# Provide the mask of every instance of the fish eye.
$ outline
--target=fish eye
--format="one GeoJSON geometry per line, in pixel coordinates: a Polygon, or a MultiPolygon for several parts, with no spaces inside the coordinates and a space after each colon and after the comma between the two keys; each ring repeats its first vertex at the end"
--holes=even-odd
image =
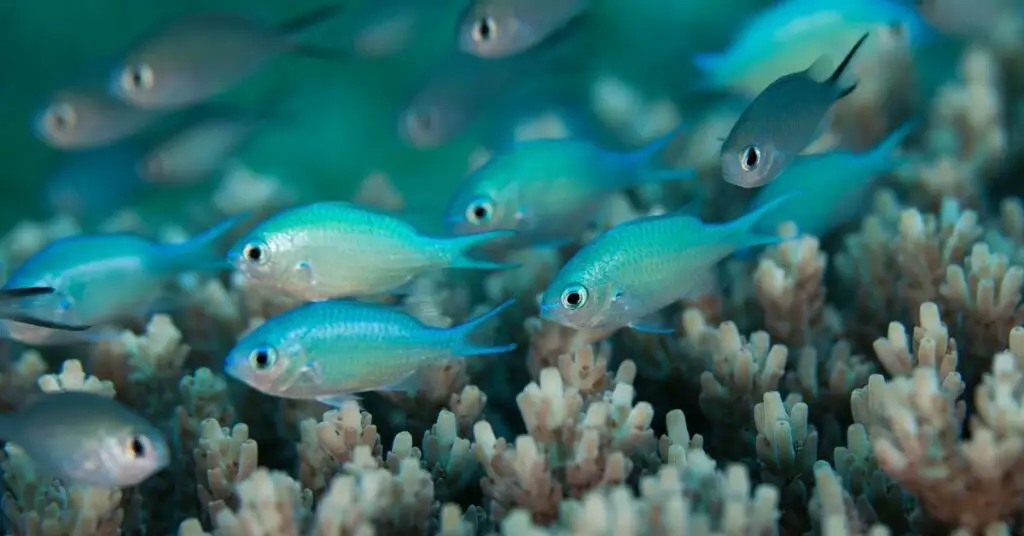
{"type": "Polygon", "coordinates": [[[277,355],[273,348],[267,347],[261,347],[252,351],[249,357],[249,361],[254,368],[258,370],[265,370],[272,367],[276,363],[277,355]]]}
{"type": "Polygon", "coordinates": [[[440,112],[436,107],[430,106],[416,111],[414,116],[417,126],[420,131],[431,131],[435,129],[440,121],[440,112]]]}
{"type": "Polygon", "coordinates": [[[562,293],[560,299],[561,305],[565,308],[571,310],[576,310],[584,306],[588,298],[588,290],[583,286],[578,284],[574,284],[567,287],[562,293]]]}
{"type": "Polygon", "coordinates": [[[150,90],[154,87],[155,79],[153,69],[148,64],[142,63],[140,64],[132,65],[125,68],[121,73],[120,82],[122,89],[129,92],[137,92],[150,90]]]}
{"type": "Polygon", "coordinates": [[[740,165],[743,170],[749,172],[754,171],[758,166],[762,157],[761,151],[756,145],[749,145],[740,154],[740,165]]]}
{"type": "Polygon", "coordinates": [[[465,215],[467,220],[474,225],[479,225],[488,223],[494,215],[494,206],[490,199],[481,198],[473,200],[467,207],[465,215]]]}
{"type": "Polygon", "coordinates": [[[495,20],[491,17],[483,17],[475,21],[472,30],[472,37],[475,42],[482,43],[493,40],[497,30],[497,25],[495,20]]]}
{"type": "Polygon", "coordinates": [[[140,435],[129,438],[126,444],[127,451],[133,458],[138,459],[147,456],[149,451],[149,443],[148,439],[140,435]]]}
{"type": "Polygon", "coordinates": [[[268,257],[264,248],[257,244],[247,244],[242,251],[242,255],[244,259],[250,262],[258,264],[262,264],[266,262],[268,257]]]}
{"type": "Polygon", "coordinates": [[[73,106],[67,103],[58,103],[49,107],[46,112],[44,118],[47,127],[50,131],[63,132],[73,129],[77,121],[77,115],[73,106]]]}

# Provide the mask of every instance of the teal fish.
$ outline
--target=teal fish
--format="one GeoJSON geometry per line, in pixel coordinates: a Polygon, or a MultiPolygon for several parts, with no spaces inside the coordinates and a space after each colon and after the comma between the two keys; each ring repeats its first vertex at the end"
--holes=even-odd
{"type": "Polygon", "coordinates": [[[771,183],[758,191],[752,206],[756,208],[764,206],[792,192],[801,191],[801,196],[790,199],[780,210],[775,210],[758,220],[757,229],[766,233],[775,233],[779,225],[787,221],[793,221],[801,232],[819,237],[855,218],[861,211],[874,180],[904,162],[896,153],[913,128],[913,123],[907,123],[896,130],[874,148],[864,153],[854,153],[844,150],[799,157],[771,183]]]}
{"type": "Polygon", "coordinates": [[[675,130],[635,151],[626,153],[611,152],[581,139],[533,140],[514,144],[510,150],[496,155],[469,176],[449,202],[445,212],[445,220],[450,231],[461,235],[500,229],[509,229],[519,231],[505,246],[516,247],[563,242],[578,239],[614,192],[649,182],[687,179],[696,176],[692,169],[658,169],[651,161],[679,132],[675,130]]]}
{"type": "Polygon", "coordinates": [[[0,438],[13,443],[25,451],[42,474],[55,477],[65,482],[108,487],[128,488],[139,484],[168,465],[170,461],[170,451],[165,435],[147,420],[116,401],[103,396],[84,392],[69,391],[38,396],[16,413],[0,414],[0,438]]]}
{"type": "Polygon", "coordinates": [[[572,328],[602,330],[628,326],[641,331],[670,332],[647,318],[663,308],[706,289],[716,264],[736,251],[779,242],[779,236],[755,233],[754,229],[760,219],[777,210],[790,197],[784,196],[731,222],[720,224],[707,224],[692,216],[675,213],[637,219],[612,228],[588,243],[566,263],[542,295],[540,317],[572,328]]]}
{"type": "Polygon", "coordinates": [[[219,13],[200,13],[190,14],[159,25],[127,48],[110,75],[108,86],[111,94],[135,107],[149,109],[181,109],[207,100],[225,91],[260,69],[276,56],[288,53],[331,58],[338,57],[338,52],[297,43],[295,36],[341,13],[340,4],[315,9],[276,26],[269,25],[237,14],[219,13]]]}
{"type": "Polygon", "coordinates": [[[43,286],[52,287],[61,295],[57,310],[31,311],[32,315],[60,322],[89,325],[96,328],[87,332],[65,332],[5,321],[13,339],[29,344],[43,345],[95,340],[100,328],[126,318],[135,318],[150,311],[164,294],[167,285],[181,273],[197,270],[217,270],[231,267],[214,247],[215,243],[247,217],[243,215],[231,218],[183,243],[177,244],[163,244],[132,234],[76,235],[54,241],[30,257],[15,270],[4,284],[3,289],[43,286]]]}
{"type": "Polygon", "coordinates": [[[833,57],[840,56],[865,33],[883,26],[897,25],[905,29],[909,42],[915,46],[927,42],[933,34],[921,15],[912,3],[902,0],[785,0],[758,12],[732,41],[728,49],[722,52],[700,54],[695,57],[696,65],[703,75],[702,85],[707,89],[726,90],[753,97],[782,75],[798,71],[818,60],[824,54],[833,57]]]}
{"type": "Polygon", "coordinates": [[[502,58],[517,55],[536,46],[586,12],[592,6],[593,0],[474,0],[460,14],[456,39],[459,49],[463,52],[483,58],[502,58]]]}
{"type": "Polygon", "coordinates": [[[865,33],[826,81],[817,81],[812,75],[818,65],[813,65],[806,70],[786,75],[773,82],[750,103],[738,119],[723,143],[720,154],[722,173],[725,181],[744,188],[755,188],[770,182],[820,135],[828,125],[833,105],[856,89],[856,82],[844,87],[841,78],[858,50],[869,36],[865,33]]]}
{"type": "Polygon", "coordinates": [[[509,268],[514,266],[469,258],[466,251],[482,244],[513,235],[515,231],[498,231],[463,237],[433,237],[420,234],[415,228],[401,219],[343,202],[319,202],[283,211],[258,224],[229,251],[229,258],[243,274],[255,283],[284,292],[295,298],[310,301],[332,298],[373,295],[397,290],[414,278],[432,271],[447,268],[460,268],[489,270],[509,268]]]}
{"type": "Polygon", "coordinates": [[[474,356],[512,352],[517,345],[483,346],[470,342],[471,335],[481,326],[498,315],[512,304],[510,300],[487,313],[458,326],[447,328],[428,327],[396,307],[345,300],[329,300],[307,304],[273,317],[242,338],[226,358],[225,370],[227,374],[264,393],[277,397],[297,399],[314,399],[335,406],[359,393],[374,391],[410,392],[417,389],[416,372],[428,366],[474,356]]]}
{"type": "Polygon", "coordinates": [[[135,135],[153,125],[163,115],[157,112],[132,107],[101,92],[92,92],[85,90],[62,90],[53,94],[44,107],[33,117],[32,130],[41,141],[54,148],[64,150],[81,150],[105,147],[135,135]]]}

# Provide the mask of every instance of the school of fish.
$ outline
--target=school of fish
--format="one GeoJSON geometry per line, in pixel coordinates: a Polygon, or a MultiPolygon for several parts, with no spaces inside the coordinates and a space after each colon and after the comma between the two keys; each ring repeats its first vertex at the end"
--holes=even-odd
{"type": "MultiPolygon", "coordinates": [[[[513,353],[516,344],[474,340],[481,326],[498,318],[513,302],[508,301],[458,326],[429,327],[402,309],[401,297],[416,278],[443,270],[514,271],[518,265],[494,259],[512,250],[568,246],[591,231],[613,194],[653,183],[696,181],[697,170],[662,166],[661,152],[688,127],[684,125],[629,151],[583,136],[515,142],[497,132],[498,148],[451,193],[443,214],[444,234],[422,233],[402,216],[344,202],[319,200],[252,221],[249,215],[231,217],[183,243],[162,243],[131,234],[82,234],[55,241],[14,268],[0,290],[0,335],[34,346],[94,343],[118,331],[110,329],[175,304],[174,282],[182,273],[235,271],[250,285],[303,303],[246,333],[224,358],[226,374],[269,396],[338,404],[370,392],[416,392],[424,368],[460,359],[513,353]],[[365,302],[385,297],[390,305],[365,302]]],[[[672,332],[665,310],[719,283],[717,265],[734,254],[778,242],[777,225],[792,220],[804,234],[824,235],[857,216],[874,181],[903,163],[899,150],[915,124],[909,120],[871,150],[802,154],[829,126],[834,105],[859,87],[850,70],[875,28],[902,25],[912,46],[922,44],[936,31],[901,0],[786,0],[757,14],[738,32],[728,50],[693,57],[702,87],[747,99],[747,106],[720,145],[721,182],[755,194],[744,215],[703,219],[686,209],[635,219],[597,234],[564,264],[539,298],[539,316],[580,330],[634,329],[657,334],[672,332]]],[[[309,30],[350,15],[343,3],[327,5],[272,24],[237,13],[189,13],[141,32],[109,62],[51,92],[28,126],[41,141],[68,156],[45,194],[54,209],[81,219],[115,210],[96,190],[128,200],[147,184],[196,184],[215,174],[261,128],[273,123],[274,101],[255,111],[226,108],[211,101],[284,55],[300,55],[325,63],[374,59],[402,51],[426,21],[426,10],[403,0],[379,1],[352,25],[350,47],[324,47],[303,38],[309,30]]],[[[420,149],[447,144],[477,124],[486,113],[499,118],[533,81],[582,74],[577,50],[587,27],[600,18],[601,0],[470,0],[454,22],[449,54],[421,79],[394,118],[395,136],[420,149]]],[[[168,465],[169,447],[162,431],[115,401],[96,395],[68,392],[41,396],[17,413],[0,414],[0,438],[25,447],[43,471],[65,480],[124,487],[138,484],[168,465]]],[[[544,90],[528,98],[544,100],[544,90]]]]}

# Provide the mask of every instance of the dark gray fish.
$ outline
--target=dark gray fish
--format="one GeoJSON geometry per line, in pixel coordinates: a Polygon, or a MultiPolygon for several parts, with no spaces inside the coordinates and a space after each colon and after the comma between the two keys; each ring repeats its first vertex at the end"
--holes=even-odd
{"type": "Polygon", "coordinates": [[[536,46],[590,8],[593,0],[474,0],[461,14],[458,26],[457,43],[460,51],[483,58],[503,58],[519,54],[536,46]]]}
{"type": "Polygon", "coordinates": [[[80,150],[104,147],[139,133],[156,122],[163,115],[158,112],[133,107],[102,92],[79,89],[56,91],[33,119],[32,128],[37,137],[52,147],[64,150],[80,150]]]}
{"type": "Polygon", "coordinates": [[[24,450],[32,459],[39,471],[67,482],[124,488],[137,485],[168,465],[170,453],[165,435],[147,420],[116,401],[103,396],[84,392],[68,391],[40,396],[15,413],[0,414],[0,438],[13,443],[24,450]]]}
{"type": "Polygon", "coordinates": [[[764,89],[748,106],[739,118],[722,145],[720,159],[724,181],[745,188],[755,188],[770,182],[821,134],[828,124],[833,104],[856,90],[857,82],[844,87],[840,85],[841,79],[855,55],[870,34],[864,34],[857,42],[831,75],[824,81],[818,81],[812,76],[819,62],[804,71],[784,75],[764,89]]]}

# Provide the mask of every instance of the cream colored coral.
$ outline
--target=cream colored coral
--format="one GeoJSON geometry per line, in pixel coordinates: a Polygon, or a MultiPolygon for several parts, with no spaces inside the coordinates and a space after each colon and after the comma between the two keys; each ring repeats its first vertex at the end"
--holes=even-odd
{"type": "Polygon", "coordinates": [[[200,504],[205,514],[212,519],[218,518],[220,513],[236,504],[238,497],[235,486],[252,475],[257,470],[258,456],[258,447],[255,441],[249,438],[248,427],[244,424],[238,424],[231,428],[222,427],[215,419],[205,419],[201,425],[201,433],[197,447],[194,451],[197,487],[200,504]]]}
{"type": "Polygon", "coordinates": [[[277,177],[257,173],[252,170],[241,165],[233,165],[228,170],[212,196],[212,204],[221,214],[240,214],[248,212],[268,211],[292,204],[296,199],[294,194],[285,187],[283,182],[277,177]]]}
{"type": "Polygon", "coordinates": [[[82,229],[71,217],[62,215],[46,222],[21,221],[0,240],[0,250],[4,267],[10,269],[19,265],[29,257],[50,243],[56,240],[81,233],[82,229]]]}
{"type": "Polygon", "coordinates": [[[776,390],[763,394],[763,400],[754,407],[754,419],[757,432],[756,443],[756,451],[762,467],[761,474],[763,481],[775,484],[781,488],[791,486],[802,479],[809,489],[809,477],[812,473],[813,464],[817,460],[818,442],[818,434],[814,426],[808,423],[809,407],[803,402],[787,404],[776,390]]]}
{"type": "Polygon", "coordinates": [[[470,440],[458,436],[458,421],[454,413],[442,409],[436,422],[424,436],[422,444],[423,465],[431,474],[437,488],[435,492],[442,501],[452,497],[470,482],[475,473],[478,461],[473,457],[470,440]]]}
{"type": "Polygon", "coordinates": [[[352,199],[354,203],[389,211],[399,211],[405,209],[405,200],[403,194],[385,172],[375,171],[365,177],[360,183],[352,199]]]}
{"type": "MultiPolygon", "coordinates": [[[[805,236],[795,240],[790,240],[769,248],[764,252],[754,273],[756,299],[765,312],[765,323],[771,335],[788,344],[801,345],[811,343],[822,326],[826,295],[824,283],[824,276],[828,260],[827,255],[820,250],[818,238],[805,236]]],[[[795,226],[788,224],[779,229],[782,237],[796,238],[797,234],[795,226]]]]}
{"type": "Polygon", "coordinates": [[[226,379],[207,368],[203,367],[196,370],[194,374],[185,375],[179,383],[178,388],[182,404],[175,409],[178,437],[184,450],[188,452],[197,445],[204,421],[212,418],[222,426],[230,426],[234,421],[235,413],[229,394],[226,379]]]}
{"type": "Polygon", "coordinates": [[[362,446],[369,450],[367,455],[375,460],[374,465],[379,466],[381,459],[381,443],[370,413],[361,410],[357,402],[348,400],[338,409],[325,412],[320,422],[310,419],[300,422],[300,442],[297,448],[299,459],[298,477],[303,486],[318,495],[322,492],[332,477],[339,472],[346,463],[350,463],[354,458],[356,448],[362,446]]]}
{"type": "Polygon", "coordinates": [[[536,378],[542,369],[556,365],[560,355],[574,353],[583,347],[600,341],[608,337],[613,331],[600,331],[578,330],[572,329],[553,322],[546,321],[536,317],[530,317],[523,323],[529,337],[527,364],[532,376],[536,378]]]}
{"type": "Polygon", "coordinates": [[[131,371],[130,378],[140,381],[168,378],[177,379],[184,363],[191,349],[183,340],[182,334],[168,315],[158,314],[153,317],[146,326],[144,334],[137,335],[129,331],[123,332],[119,341],[131,371]]]}
{"type": "Polygon", "coordinates": [[[41,376],[38,380],[38,385],[42,391],[48,393],[68,391],[82,391],[113,398],[116,394],[112,383],[86,374],[80,361],[76,360],[67,360],[62,363],[60,374],[48,374],[41,376]]]}
{"type": "Polygon", "coordinates": [[[215,534],[220,536],[302,536],[303,526],[312,502],[312,494],[307,490],[302,490],[297,483],[286,474],[260,468],[238,484],[237,490],[239,506],[236,512],[230,509],[219,509],[214,518],[215,534]]]}
{"type": "Polygon", "coordinates": [[[471,429],[473,424],[482,417],[487,400],[487,395],[475,385],[467,385],[458,393],[452,394],[449,399],[448,408],[453,412],[457,419],[460,432],[468,434],[471,429]]]}
{"type": "Polygon", "coordinates": [[[912,344],[903,325],[897,322],[890,322],[887,337],[877,339],[874,343],[875,353],[886,371],[893,375],[909,375],[916,367],[927,366],[935,368],[942,378],[956,371],[959,358],[955,340],[950,337],[948,329],[942,321],[937,305],[931,302],[925,302],[919,308],[918,321],[919,325],[914,328],[912,344]]]}
{"type": "Polygon", "coordinates": [[[862,387],[867,383],[868,378],[876,369],[874,362],[859,354],[854,354],[852,345],[849,341],[841,340],[831,345],[826,352],[819,352],[815,347],[803,347],[796,354],[796,364],[784,378],[790,393],[797,393],[811,408],[812,413],[831,414],[840,415],[848,411],[850,397],[854,389],[862,387]]]}
{"type": "Polygon", "coordinates": [[[0,373],[0,390],[3,394],[3,400],[16,406],[20,406],[37,386],[39,378],[48,371],[48,367],[41,354],[35,350],[27,350],[20,353],[16,359],[8,365],[7,370],[0,373]]]}

